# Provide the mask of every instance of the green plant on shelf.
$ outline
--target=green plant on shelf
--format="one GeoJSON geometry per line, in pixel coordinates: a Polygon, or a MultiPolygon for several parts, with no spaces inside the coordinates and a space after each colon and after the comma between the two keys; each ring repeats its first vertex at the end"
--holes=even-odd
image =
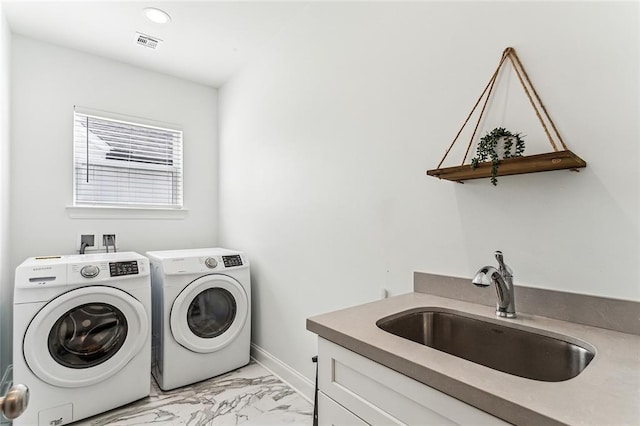
{"type": "Polygon", "coordinates": [[[525,144],[521,133],[514,133],[502,127],[498,127],[489,132],[481,138],[477,148],[476,156],[471,161],[472,168],[476,169],[481,162],[491,161],[491,182],[495,187],[497,184],[497,176],[499,164],[501,159],[520,157],[524,154],[525,144]]]}

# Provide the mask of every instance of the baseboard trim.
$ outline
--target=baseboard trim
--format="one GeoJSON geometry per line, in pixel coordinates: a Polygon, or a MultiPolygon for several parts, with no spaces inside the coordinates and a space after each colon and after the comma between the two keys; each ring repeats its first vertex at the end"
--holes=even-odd
{"type": "Polygon", "coordinates": [[[306,377],[277,358],[262,348],[251,342],[251,357],[259,364],[271,372],[292,388],[311,403],[313,403],[315,387],[314,383],[306,377]]]}

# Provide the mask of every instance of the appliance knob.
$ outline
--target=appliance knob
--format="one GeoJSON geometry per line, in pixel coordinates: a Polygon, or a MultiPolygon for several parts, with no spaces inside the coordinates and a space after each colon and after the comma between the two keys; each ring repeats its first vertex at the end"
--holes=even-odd
{"type": "Polygon", "coordinates": [[[93,278],[97,276],[99,274],[100,270],[98,266],[92,265],[87,265],[83,267],[82,267],[80,272],[83,277],[88,278],[93,278]]]}
{"type": "Polygon", "coordinates": [[[215,258],[210,257],[205,260],[205,264],[208,268],[213,269],[217,267],[218,263],[215,258]]]}
{"type": "Polygon", "coordinates": [[[4,397],[0,397],[0,411],[6,419],[11,420],[16,418],[22,414],[27,408],[29,400],[29,389],[24,384],[14,384],[8,391],[4,397]]]}

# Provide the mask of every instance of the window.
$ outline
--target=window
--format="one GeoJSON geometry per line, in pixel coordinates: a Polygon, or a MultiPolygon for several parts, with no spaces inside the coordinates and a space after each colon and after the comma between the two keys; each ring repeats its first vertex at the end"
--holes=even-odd
{"type": "Polygon", "coordinates": [[[139,118],[119,116],[75,107],[74,113],[74,206],[113,206],[167,208],[182,208],[183,167],[182,156],[182,131],[175,126],[150,122],[139,118]]]}

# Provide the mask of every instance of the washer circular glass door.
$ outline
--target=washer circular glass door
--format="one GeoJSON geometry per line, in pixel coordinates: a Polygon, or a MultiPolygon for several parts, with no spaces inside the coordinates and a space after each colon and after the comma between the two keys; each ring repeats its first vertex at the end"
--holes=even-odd
{"type": "Polygon", "coordinates": [[[102,302],[96,303],[94,302],[80,305],[71,309],[56,321],[49,333],[48,344],[48,351],[55,361],[64,366],[71,368],[89,368],[100,364],[115,355],[125,342],[128,330],[126,316],[116,307],[102,302]]]}
{"type": "Polygon", "coordinates": [[[63,387],[78,387],[92,385],[114,375],[128,363],[142,348],[149,334],[149,322],[147,313],[142,304],[126,292],[111,287],[91,286],[73,290],[63,294],[49,302],[38,312],[29,325],[25,334],[23,346],[24,357],[31,370],[41,379],[50,384],[63,387]]]}
{"type": "Polygon", "coordinates": [[[242,330],[247,320],[250,308],[247,295],[242,285],[232,278],[224,275],[208,275],[199,278],[190,283],[176,298],[173,304],[170,315],[170,325],[173,336],[179,344],[192,351],[200,353],[208,353],[222,349],[234,340],[242,330]]]}

